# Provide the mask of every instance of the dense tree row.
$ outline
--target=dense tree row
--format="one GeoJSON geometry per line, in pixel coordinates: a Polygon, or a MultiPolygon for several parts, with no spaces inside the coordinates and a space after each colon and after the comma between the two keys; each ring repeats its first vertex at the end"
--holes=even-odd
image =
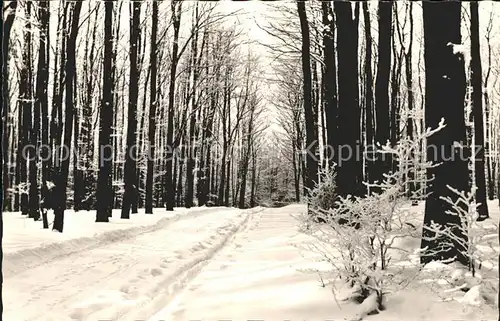
{"type": "MultiPolygon", "coordinates": [[[[139,1],[131,2],[38,1],[12,1],[4,5],[9,11],[4,29],[3,94],[4,135],[3,174],[4,210],[21,212],[36,220],[40,219],[40,206],[53,207],[55,216],[53,229],[63,232],[65,210],[97,210],[96,222],[108,222],[113,208],[121,208],[121,218],[125,219],[145,206],[146,214],[161,206],[171,211],[174,206],[214,205],[248,207],[258,203],[257,189],[263,124],[261,118],[263,103],[259,88],[259,61],[248,45],[242,41],[244,30],[234,23],[231,15],[219,10],[216,3],[139,1]]],[[[44,227],[49,228],[49,222],[43,214],[44,227]]]]}
{"type": "MultiPolygon", "coordinates": [[[[274,100],[283,132],[280,138],[284,147],[283,151],[293,166],[295,191],[300,191],[302,186],[305,195],[321,181],[323,171],[334,166],[336,193],[340,196],[358,196],[379,191],[375,185],[367,190],[363,182],[375,183],[399,165],[388,156],[376,152],[377,144],[394,146],[403,137],[411,138],[429,128],[435,128],[443,117],[448,126],[412,153],[416,163],[426,160],[444,164],[432,169],[410,171],[406,191],[408,196],[427,199],[425,224],[430,224],[431,220],[445,224],[442,213],[449,209],[441,197],[453,196],[447,186],[453,186],[459,190],[468,191],[472,184],[477,187],[475,199],[478,204],[479,221],[489,217],[487,201],[499,196],[498,111],[491,102],[498,100],[498,91],[491,85],[496,56],[492,46],[494,4],[446,2],[441,3],[417,2],[363,2],[325,1],[320,3],[299,3],[279,8],[286,16],[277,22],[273,20],[263,29],[274,38],[274,42],[265,44],[277,55],[275,82],[279,92],[274,100]],[[475,147],[474,167],[470,173],[465,160],[456,159],[448,161],[457,151],[453,142],[464,143],[465,156],[475,147]],[[414,195],[416,191],[422,191],[421,186],[426,187],[425,194],[414,195]],[[429,146],[437,146],[439,153],[429,146]]],[[[422,246],[439,246],[423,242],[422,246]]]]}

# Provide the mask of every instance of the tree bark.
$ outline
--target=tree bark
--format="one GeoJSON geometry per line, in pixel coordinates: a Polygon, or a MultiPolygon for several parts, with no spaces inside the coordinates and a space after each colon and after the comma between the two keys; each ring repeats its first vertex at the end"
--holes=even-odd
{"type": "Polygon", "coordinates": [[[128,87],[129,89],[129,95],[127,121],[127,135],[124,174],[125,191],[122,204],[121,219],[130,219],[130,211],[132,207],[132,213],[137,213],[138,184],[137,183],[137,167],[136,163],[137,159],[137,109],[139,85],[138,56],[138,46],[140,42],[140,29],[139,25],[140,21],[141,2],[135,1],[130,4],[130,35],[129,49],[130,47],[130,74],[128,87]]]}
{"type": "MultiPolygon", "coordinates": [[[[372,47],[371,24],[369,11],[367,2],[363,2],[364,27],[365,31],[365,41],[366,49],[364,71],[366,79],[365,83],[366,88],[365,95],[365,114],[366,138],[367,152],[372,153],[374,149],[374,139],[375,133],[373,119],[373,85],[372,62],[372,47]]],[[[372,171],[373,172],[375,163],[373,162],[374,154],[370,154],[370,157],[366,159],[367,168],[366,172],[369,182],[372,171]]]]}
{"type": "MultiPolygon", "coordinates": [[[[189,145],[186,173],[186,182],[187,188],[186,192],[185,205],[187,209],[193,206],[194,190],[194,177],[195,159],[198,149],[195,140],[198,135],[197,114],[199,110],[197,98],[197,87],[200,71],[200,66],[199,66],[202,56],[204,44],[206,40],[206,32],[203,36],[201,52],[199,59],[198,56],[198,31],[194,36],[192,45],[193,65],[193,90],[191,100],[191,107],[192,105],[189,127],[189,136],[188,141],[189,145]]],[[[196,3],[195,14],[196,19],[198,19],[198,3],[196,3]]]]}
{"type": "Polygon", "coordinates": [[[174,36],[172,50],[172,59],[170,73],[169,95],[168,106],[168,116],[166,150],[166,208],[167,211],[172,211],[175,203],[175,191],[172,173],[174,151],[173,140],[173,136],[174,110],[174,101],[177,67],[179,58],[178,54],[179,50],[179,34],[181,18],[182,2],[174,0],[171,3],[172,16],[174,32],[174,36]]]}
{"type": "Polygon", "coordinates": [[[324,56],[324,74],[322,79],[324,92],[324,105],[327,137],[326,141],[329,148],[326,148],[325,151],[332,152],[325,155],[327,159],[329,166],[333,165],[338,147],[336,141],[338,136],[337,131],[338,127],[337,84],[335,46],[334,38],[335,30],[334,16],[331,7],[330,2],[326,1],[321,1],[322,11],[322,22],[325,28],[323,36],[324,56]]]}
{"type": "Polygon", "coordinates": [[[73,2],[73,13],[71,21],[71,27],[67,43],[66,75],[65,86],[66,93],[65,96],[65,111],[64,144],[65,148],[62,149],[62,158],[61,163],[58,167],[56,184],[54,194],[59,196],[56,199],[54,211],[54,222],[53,229],[62,233],[64,224],[64,212],[66,208],[68,179],[71,149],[71,141],[73,130],[73,117],[75,105],[75,96],[74,92],[76,89],[73,81],[76,76],[76,41],[79,25],[82,1],[73,2]],[[64,156],[64,149],[67,149],[69,154],[64,156]]]}
{"type": "Polygon", "coordinates": [[[112,160],[111,133],[113,121],[114,98],[113,93],[114,76],[112,63],[113,49],[112,19],[114,2],[108,0],[105,4],[104,42],[103,77],[103,88],[102,99],[100,108],[99,145],[99,157],[98,162],[99,169],[97,185],[96,198],[97,211],[96,216],[96,222],[108,222],[112,212],[113,200],[112,173],[112,160]]]}
{"type": "MultiPolygon", "coordinates": [[[[375,87],[376,130],[375,137],[376,142],[385,145],[390,138],[390,112],[389,89],[389,84],[391,65],[391,50],[392,16],[392,2],[384,2],[380,1],[378,11],[378,22],[379,26],[378,37],[378,54],[377,73],[375,87]]],[[[379,154],[377,157],[377,164],[376,169],[373,174],[374,181],[382,182],[384,173],[388,172],[390,165],[390,160],[386,159],[386,154],[379,154]]]]}
{"type": "Polygon", "coordinates": [[[309,27],[305,5],[304,1],[298,1],[297,6],[298,14],[300,22],[302,39],[302,50],[301,55],[303,78],[303,92],[306,134],[306,148],[307,152],[306,159],[306,166],[305,185],[308,189],[312,190],[315,186],[317,180],[318,168],[318,160],[316,154],[318,146],[317,129],[314,119],[314,113],[312,103],[312,80],[310,54],[310,40],[309,27]]]}
{"type": "Polygon", "coordinates": [[[157,100],[158,100],[156,88],[157,84],[157,41],[158,19],[158,2],[153,0],[152,7],[152,30],[150,50],[151,77],[150,86],[150,101],[149,118],[148,139],[149,149],[147,163],[146,190],[146,197],[145,212],[148,214],[153,214],[153,204],[154,176],[155,154],[156,148],[155,143],[156,135],[156,118],[157,100]]]}
{"type": "Polygon", "coordinates": [[[446,127],[439,132],[427,139],[427,160],[441,165],[427,170],[428,180],[433,179],[427,188],[428,195],[425,206],[424,227],[422,234],[421,249],[428,249],[429,255],[421,255],[421,263],[425,264],[434,260],[444,260],[449,259],[469,266],[469,259],[463,254],[467,249],[454,239],[442,236],[434,240],[425,239],[436,235],[424,228],[430,225],[431,221],[451,228],[457,238],[467,241],[467,236],[456,227],[460,217],[446,214],[452,207],[441,197],[450,197],[453,201],[457,201],[457,196],[449,190],[448,185],[460,191],[467,191],[469,187],[467,159],[459,154],[460,150],[454,146],[454,141],[466,145],[466,130],[464,116],[464,102],[466,86],[465,70],[463,58],[458,55],[454,54],[452,44],[461,44],[460,26],[461,22],[461,6],[459,2],[448,1],[444,2],[423,2],[423,16],[425,49],[424,53],[425,65],[425,122],[427,127],[436,128],[441,119],[445,119],[446,127]],[[448,248],[442,249],[444,242],[449,242],[453,244],[448,248]]]}
{"type": "MultiPolygon", "coordinates": [[[[4,160],[4,164],[0,168],[0,187],[5,188],[5,168],[6,164],[5,159],[8,159],[8,154],[7,145],[4,138],[7,132],[4,128],[4,123],[9,115],[8,100],[8,63],[9,49],[10,33],[15,17],[17,5],[17,1],[12,1],[7,8],[7,14],[4,22],[4,13],[1,17],[2,27],[0,33],[0,39],[2,39],[2,49],[0,62],[1,80],[1,94],[0,101],[2,105],[0,108],[1,117],[0,124],[0,137],[2,137],[2,146],[0,146],[0,159],[4,160]]],[[[0,317],[3,312],[3,275],[2,271],[3,255],[2,245],[3,243],[3,229],[4,231],[3,218],[4,196],[5,194],[5,190],[0,194],[0,317]]],[[[0,1],[1,6],[3,11],[5,11],[3,1],[0,1]]]]}
{"type": "MultiPolygon", "coordinates": [[[[414,27],[413,16],[413,2],[407,2],[407,14],[410,20],[410,25],[409,36],[410,38],[408,46],[408,50],[405,56],[405,63],[406,79],[408,95],[408,110],[409,116],[407,120],[407,137],[411,140],[413,140],[414,134],[414,120],[413,116],[414,108],[413,77],[413,67],[412,63],[413,49],[412,51],[413,43],[413,31],[414,27]]],[[[414,193],[416,189],[415,178],[415,169],[413,165],[408,174],[409,181],[408,192],[408,196],[415,197],[414,193]]],[[[415,160],[414,150],[411,153],[411,159],[415,160]]]]}
{"type": "Polygon", "coordinates": [[[477,188],[476,193],[476,200],[479,204],[477,209],[479,215],[477,221],[483,221],[489,217],[486,190],[485,164],[484,135],[483,112],[483,94],[482,69],[480,53],[479,24],[478,1],[470,1],[471,30],[471,76],[472,94],[471,98],[472,102],[472,110],[474,121],[475,138],[474,143],[475,152],[477,151],[475,158],[475,183],[477,188]]]}
{"type": "MultiPolygon", "coordinates": [[[[9,160],[8,158],[9,154],[7,147],[8,146],[9,128],[7,125],[8,117],[10,113],[9,89],[8,85],[9,73],[8,63],[9,59],[9,47],[11,30],[15,19],[18,2],[16,1],[11,1],[6,8],[2,7],[3,11],[7,13],[3,22],[2,38],[2,79],[3,77],[2,86],[2,91],[3,95],[2,100],[2,119],[1,119],[3,128],[2,137],[3,152],[2,157],[3,162],[2,167],[2,189],[3,187],[2,195],[4,201],[8,198],[9,181],[8,178],[9,166],[8,168],[9,160]]],[[[1,204],[3,210],[4,203],[1,204]]],[[[2,13],[2,19],[4,17],[2,13]]]]}
{"type": "Polygon", "coordinates": [[[32,3],[28,1],[25,5],[25,12],[26,18],[24,36],[24,48],[22,54],[22,66],[20,71],[19,90],[20,107],[22,108],[22,128],[19,133],[20,143],[19,147],[22,152],[18,154],[19,158],[20,171],[20,181],[21,185],[17,185],[20,190],[21,210],[22,214],[31,216],[32,212],[30,211],[29,196],[31,190],[28,188],[31,177],[28,177],[28,169],[31,169],[32,148],[30,146],[30,133],[32,129],[32,116],[33,112],[32,95],[32,88],[31,43],[31,25],[30,20],[32,3]]]}
{"type": "MultiPolygon", "coordinates": [[[[39,152],[42,158],[41,181],[43,187],[46,184],[47,178],[47,165],[46,160],[48,155],[46,146],[48,145],[48,86],[49,72],[48,68],[49,58],[47,54],[48,45],[49,21],[49,1],[40,1],[39,6],[40,32],[40,36],[38,58],[38,67],[36,84],[36,88],[34,125],[31,143],[33,146],[37,146],[37,156],[39,152]],[[41,119],[42,137],[41,144],[38,143],[38,137],[40,130],[40,117],[41,119]]],[[[36,213],[31,214],[36,218],[39,216],[39,199],[37,190],[30,190],[30,209],[33,211],[36,205],[36,213]]],[[[30,168],[30,175],[33,175],[30,180],[32,185],[35,180],[36,187],[37,173],[37,168],[35,165],[34,168],[30,168]]],[[[48,195],[41,195],[45,199],[48,195]]],[[[46,217],[44,217],[44,227],[45,223],[46,217]]]]}
{"type": "Polygon", "coordinates": [[[359,12],[355,14],[354,19],[350,2],[334,2],[338,34],[337,44],[338,60],[338,82],[339,112],[338,131],[343,134],[339,136],[339,146],[343,148],[339,151],[339,160],[337,168],[337,190],[339,195],[345,197],[349,195],[354,196],[360,196],[363,192],[362,177],[362,163],[361,154],[359,150],[361,140],[360,125],[360,109],[358,87],[358,18],[359,12]],[[345,146],[351,151],[346,154],[345,146]]]}

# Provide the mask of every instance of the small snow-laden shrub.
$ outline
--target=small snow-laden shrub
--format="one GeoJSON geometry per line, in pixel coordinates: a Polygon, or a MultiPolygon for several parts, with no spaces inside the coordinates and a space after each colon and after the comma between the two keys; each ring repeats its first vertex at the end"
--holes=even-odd
{"type": "Polygon", "coordinates": [[[216,206],[218,201],[218,196],[214,194],[210,193],[209,195],[208,193],[208,199],[206,203],[206,206],[209,207],[216,206]]]}
{"type": "Polygon", "coordinates": [[[308,199],[308,203],[312,208],[324,210],[328,210],[335,207],[335,203],[337,199],[336,187],[335,180],[336,176],[333,168],[329,169],[321,170],[320,177],[322,177],[320,182],[315,184],[315,188],[311,190],[308,199]]]}
{"type": "MultiPolygon", "coordinates": [[[[425,183],[417,182],[414,173],[418,171],[423,171],[434,166],[432,163],[423,161],[416,157],[422,142],[445,126],[443,119],[437,128],[420,133],[412,140],[405,137],[394,146],[382,146],[378,153],[389,154],[398,165],[393,172],[385,173],[383,182],[365,183],[371,192],[361,197],[348,196],[344,197],[338,196],[333,207],[326,209],[311,209],[317,216],[322,218],[328,224],[317,224],[311,222],[310,215],[304,215],[303,221],[315,226],[306,231],[315,239],[306,246],[307,250],[315,252],[331,265],[333,278],[343,280],[346,290],[341,300],[354,299],[360,303],[367,300],[378,303],[373,309],[377,311],[384,309],[383,303],[385,294],[395,292],[407,286],[418,273],[420,267],[418,257],[414,246],[404,246],[404,239],[419,239],[421,231],[414,225],[415,218],[409,202],[414,197],[421,197],[424,193],[425,183]],[[406,189],[411,183],[421,188],[410,196],[406,189]],[[341,224],[346,221],[352,224],[341,224]]],[[[341,292],[334,285],[333,290],[335,296],[341,292]]]]}
{"type": "MultiPolygon", "coordinates": [[[[478,204],[473,200],[476,192],[476,188],[473,184],[469,192],[459,191],[450,186],[447,187],[456,195],[454,200],[450,197],[441,197],[452,207],[444,214],[454,216],[458,216],[460,224],[446,226],[433,222],[428,226],[423,227],[431,232],[431,236],[424,238],[430,241],[446,239],[450,240],[450,244],[442,244],[443,251],[447,251],[448,247],[453,246],[452,241],[458,242],[465,250],[461,253],[469,259],[468,273],[464,273],[459,267],[452,270],[447,279],[449,284],[463,291],[467,291],[476,286],[481,286],[485,289],[489,289],[496,288],[498,283],[498,270],[495,270],[494,262],[498,259],[499,248],[498,239],[498,223],[490,223],[486,221],[478,221],[479,216],[477,210],[478,204]],[[466,236],[467,240],[457,237],[457,234],[466,236]],[[455,232],[459,229],[459,233],[455,232]]],[[[431,251],[423,251],[421,255],[436,255],[431,251]]]]}
{"type": "MultiPolygon", "coordinates": [[[[448,278],[449,283],[464,292],[480,285],[484,289],[498,288],[498,265],[496,269],[492,262],[496,262],[499,254],[498,233],[499,228],[498,222],[478,221],[479,217],[477,209],[479,205],[475,198],[477,187],[475,181],[475,153],[470,153],[468,160],[468,166],[470,174],[469,180],[470,186],[468,191],[458,190],[452,186],[446,186],[454,195],[440,198],[448,204],[450,209],[443,214],[452,217],[451,221],[460,223],[443,225],[433,222],[423,228],[430,232],[424,239],[432,242],[440,239],[441,250],[446,251],[455,244],[459,244],[462,249],[461,254],[468,259],[469,263],[466,268],[468,272],[464,274],[463,267],[455,268],[448,278]],[[459,235],[465,236],[463,239],[459,235]],[[444,240],[449,240],[447,244],[444,240]]],[[[466,123],[468,136],[467,145],[473,146],[475,133],[473,120],[466,123]]],[[[421,255],[440,256],[436,251],[424,250],[421,255]]],[[[470,115],[472,108],[469,99],[465,112],[470,115]]]]}

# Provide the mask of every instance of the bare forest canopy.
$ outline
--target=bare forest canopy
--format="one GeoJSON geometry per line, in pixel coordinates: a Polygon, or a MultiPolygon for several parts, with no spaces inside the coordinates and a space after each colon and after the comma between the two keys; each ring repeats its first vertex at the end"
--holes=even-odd
{"type": "MultiPolygon", "coordinates": [[[[3,183],[4,211],[19,211],[39,220],[39,206],[52,207],[56,214],[55,229],[63,231],[64,209],[97,210],[97,221],[107,221],[112,208],[122,208],[122,218],[144,206],[149,213],[157,207],[216,205],[242,207],[279,204],[302,200],[320,172],[332,166],[325,147],[342,144],[368,146],[370,142],[398,141],[401,137],[421,133],[427,126],[424,115],[426,86],[424,28],[421,2],[398,2],[384,6],[378,2],[335,4],[328,2],[307,2],[301,19],[296,2],[273,2],[115,1],[4,1],[3,67],[3,183]],[[306,30],[308,43],[304,44],[306,30]]],[[[491,198],[498,194],[498,161],[499,87],[498,78],[499,40],[498,5],[492,2],[479,3],[478,33],[481,70],[480,95],[485,149],[484,178],[487,196],[491,198]]],[[[461,39],[452,47],[463,55],[467,72],[467,103],[472,100],[471,55],[471,9],[464,2],[460,21],[461,39]]],[[[344,179],[340,170],[339,182],[352,183],[352,172],[357,188],[345,192],[362,193],[361,182],[371,176],[380,177],[389,164],[370,164],[363,157],[357,165],[346,163],[344,179]]],[[[414,174],[425,181],[425,170],[414,174]]]]}

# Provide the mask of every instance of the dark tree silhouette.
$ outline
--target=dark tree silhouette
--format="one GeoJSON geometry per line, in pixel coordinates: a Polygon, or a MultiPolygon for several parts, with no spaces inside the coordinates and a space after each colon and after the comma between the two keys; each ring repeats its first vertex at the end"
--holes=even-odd
{"type": "Polygon", "coordinates": [[[73,129],[73,118],[75,106],[76,88],[74,80],[76,76],[76,40],[79,28],[80,14],[83,1],[72,2],[73,10],[69,35],[67,41],[66,73],[65,86],[65,114],[64,135],[63,146],[67,148],[62,148],[56,173],[55,182],[55,194],[58,196],[54,205],[54,220],[53,229],[62,233],[64,224],[64,212],[66,208],[68,179],[70,160],[69,155],[65,155],[65,149],[70,155],[71,151],[71,141],[73,129]]]}
{"type": "Polygon", "coordinates": [[[305,188],[313,189],[317,180],[318,166],[318,161],[315,155],[318,146],[317,131],[317,125],[314,121],[314,113],[312,103],[312,80],[310,54],[310,44],[309,25],[304,1],[298,1],[297,4],[298,15],[300,20],[301,33],[302,37],[302,55],[303,89],[303,102],[305,119],[306,135],[306,147],[307,151],[306,160],[306,175],[305,188]]]}
{"type": "MultiPolygon", "coordinates": [[[[42,146],[48,146],[49,142],[49,128],[48,105],[49,55],[49,47],[48,43],[49,37],[49,1],[39,1],[40,35],[38,59],[38,66],[36,86],[35,112],[39,115],[35,115],[35,119],[41,118],[41,146],[38,142],[38,138],[39,126],[35,131],[32,143],[37,145],[42,159],[41,170],[41,187],[42,185],[41,195],[42,199],[48,197],[44,192],[43,188],[46,184],[48,179],[48,171],[49,167],[48,160],[51,155],[46,148],[39,148],[42,146]]],[[[42,208],[43,227],[48,229],[48,221],[46,213],[42,208]]],[[[38,202],[38,194],[36,197],[38,202]]],[[[36,204],[37,208],[38,211],[38,204],[36,204]]]]}
{"type": "Polygon", "coordinates": [[[483,94],[482,69],[480,53],[478,1],[470,1],[470,8],[471,30],[471,76],[472,94],[471,98],[472,102],[472,112],[474,120],[474,125],[475,135],[474,146],[477,151],[475,162],[475,181],[477,189],[476,192],[476,201],[480,203],[477,209],[479,214],[478,221],[482,221],[489,218],[489,214],[487,202],[485,168],[484,132],[483,115],[483,94]]]}
{"type": "Polygon", "coordinates": [[[170,69],[170,79],[168,97],[168,112],[167,119],[168,117],[166,144],[166,180],[165,184],[166,194],[166,208],[169,212],[173,210],[175,202],[175,192],[173,178],[174,141],[173,137],[174,129],[174,99],[177,67],[179,62],[179,34],[181,22],[182,10],[182,1],[174,0],[171,2],[172,20],[173,20],[174,36],[172,48],[172,59],[170,69]]]}
{"type": "Polygon", "coordinates": [[[433,178],[426,191],[431,194],[427,197],[425,206],[424,228],[422,234],[421,249],[427,248],[429,255],[421,255],[421,262],[425,264],[434,260],[444,260],[449,259],[458,261],[468,266],[469,260],[463,253],[466,249],[458,242],[443,235],[437,236],[425,228],[430,225],[432,221],[443,226],[451,228],[457,238],[467,240],[467,236],[457,227],[460,223],[459,217],[446,214],[446,210],[451,210],[451,206],[440,197],[449,197],[453,200],[458,199],[456,195],[449,190],[448,185],[460,191],[468,191],[468,168],[467,161],[458,148],[454,147],[455,141],[465,145],[466,139],[466,131],[464,115],[464,103],[466,84],[463,56],[454,53],[453,44],[461,44],[461,3],[453,1],[432,2],[426,1],[423,5],[425,77],[425,121],[427,127],[436,128],[441,119],[445,119],[446,127],[439,132],[427,139],[427,160],[442,164],[426,171],[429,180],[433,178]],[[451,243],[452,247],[443,247],[447,243],[451,243]]]}
{"type": "Polygon", "coordinates": [[[360,150],[361,144],[361,131],[359,94],[358,69],[358,33],[359,11],[359,3],[355,4],[354,18],[352,6],[350,2],[339,1],[334,3],[337,27],[338,79],[338,132],[343,134],[338,136],[338,144],[342,147],[342,151],[337,151],[342,160],[339,159],[337,170],[337,191],[340,196],[347,197],[348,195],[359,196],[363,194],[364,190],[362,182],[363,178],[362,171],[362,162],[360,150]]]}
{"type": "Polygon", "coordinates": [[[2,5],[3,12],[7,12],[3,25],[2,36],[0,39],[2,39],[2,79],[4,79],[1,89],[3,93],[2,102],[2,110],[1,108],[3,126],[2,144],[5,148],[2,155],[3,164],[2,165],[2,192],[3,200],[6,201],[9,184],[8,170],[9,162],[9,151],[7,150],[9,133],[9,128],[7,125],[7,119],[10,112],[10,104],[8,92],[8,86],[9,72],[8,68],[9,52],[9,45],[11,30],[15,19],[18,2],[16,1],[11,1],[6,8],[2,5]]]}
{"type": "Polygon", "coordinates": [[[31,25],[30,21],[32,2],[27,1],[25,5],[25,14],[28,19],[25,19],[23,36],[24,38],[24,45],[22,53],[22,66],[20,71],[19,92],[19,100],[20,116],[22,120],[22,129],[19,138],[18,162],[19,166],[19,183],[18,187],[20,194],[21,210],[22,214],[31,216],[29,205],[29,191],[21,185],[24,184],[28,185],[28,163],[32,164],[32,150],[29,146],[30,142],[30,132],[32,125],[32,67],[31,62],[32,58],[31,51],[32,44],[31,25]],[[29,148],[26,156],[22,151],[26,148],[29,148]]]}
{"type": "MultiPolygon", "coordinates": [[[[335,29],[335,23],[333,18],[333,14],[330,3],[326,1],[321,2],[322,10],[322,22],[325,28],[323,34],[324,58],[323,81],[322,79],[323,89],[323,93],[327,138],[328,145],[335,151],[337,150],[338,144],[336,144],[338,127],[337,122],[338,113],[337,108],[337,85],[336,64],[334,35],[335,29]]],[[[334,151],[333,155],[326,155],[329,160],[330,165],[332,165],[336,154],[334,151]]]]}
{"type": "MultiPolygon", "coordinates": [[[[2,137],[2,142],[4,142],[4,135],[7,133],[4,130],[4,122],[9,111],[7,104],[8,102],[8,71],[7,73],[9,50],[9,44],[11,28],[15,18],[17,6],[17,1],[11,1],[6,9],[4,7],[4,2],[0,1],[3,12],[7,11],[5,22],[3,13],[1,16],[2,27],[0,33],[0,38],[2,41],[2,49],[0,62],[1,80],[0,112],[2,116],[0,120],[0,137],[2,137]]],[[[4,228],[3,221],[4,191],[1,192],[0,199],[0,319],[3,313],[3,275],[2,271],[3,255],[2,245],[4,228]]],[[[4,156],[8,154],[7,144],[3,144],[0,147],[0,159],[5,160],[4,156]]],[[[4,188],[4,177],[5,171],[4,166],[0,166],[0,185],[3,190],[4,188]]]]}
{"type": "MultiPolygon", "coordinates": [[[[377,72],[375,86],[376,131],[375,140],[378,143],[384,145],[390,137],[390,121],[389,82],[391,66],[391,52],[392,8],[393,4],[390,0],[386,2],[380,1],[378,11],[378,23],[379,27],[378,36],[378,53],[377,72]]],[[[372,176],[374,180],[381,181],[383,178],[383,174],[389,170],[390,166],[389,160],[382,158],[386,155],[377,155],[377,166],[372,176]]]]}
{"type": "Polygon", "coordinates": [[[113,49],[112,20],[113,8],[113,1],[105,1],[104,43],[103,78],[103,90],[100,111],[99,138],[99,169],[97,185],[96,200],[97,205],[96,222],[108,222],[112,212],[113,199],[112,178],[112,165],[111,134],[113,119],[113,110],[114,106],[112,89],[113,91],[114,76],[112,63],[113,49]]]}
{"type": "Polygon", "coordinates": [[[372,61],[372,45],[371,24],[370,15],[367,2],[363,2],[364,29],[365,33],[365,45],[366,47],[364,71],[365,81],[365,99],[364,103],[365,113],[366,139],[367,151],[372,154],[369,154],[366,160],[367,162],[367,168],[366,172],[368,180],[370,180],[370,176],[374,169],[375,162],[373,161],[375,156],[373,147],[374,141],[374,123],[373,118],[374,114],[373,109],[373,84],[372,61]]]}
{"type": "Polygon", "coordinates": [[[131,15],[130,13],[130,40],[129,44],[130,52],[130,74],[128,87],[129,91],[127,126],[127,135],[125,161],[124,174],[125,192],[123,197],[121,219],[129,219],[131,207],[133,213],[137,213],[137,187],[138,185],[136,172],[137,168],[136,162],[137,158],[137,107],[139,87],[138,54],[138,46],[140,42],[140,17],[141,1],[135,1],[130,4],[131,15]]]}
{"type": "Polygon", "coordinates": [[[153,1],[152,6],[152,29],[151,36],[150,59],[151,68],[150,93],[149,125],[148,138],[148,144],[149,148],[147,164],[146,185],[146,193],[145,212],[148,214],[153,214],[153,194],[154,176],[153,178],[154,170],[154,161],[156,148],[155,144],[156,122],[157,96],[157,50],[158,10],[158,5],[157,1],[153,1]]]}
{"type": "MultiPolygon", "coordinates": [[[[4,228],[3,223],[3,208],[4,204],[3,187],[3,166],[0,166],[0,185],[2,189],[0,197],[0,319],[3,314],[3,271],[2,267],[3,263],[3,232],[4,228]]],[[[4,116],[3,112],[4,106],[4,100],[3,102],[4,94],[3,85],[5,81],[3,77],[4,75],[3,70],[4,64],[3,60],[6,53],[3,50],[5,49],[2,45],[2,49],[0,60],[0,87],[1,85],[0,96],[0,137],[4,134],[3,127],[3,122],[4,116]]],[[[4,25],[3,12],[0,18],[2,27],[0,31],[0,39],[4,41],[3,37],[4,31],[4,25]]],[[[1,144],[0,149],[0,159],[3,159],[4,149],[3,144],[1,144]]],[[[4,7],[3,0],[0,0],[1,7],[3,11],[4,7]]]]}

